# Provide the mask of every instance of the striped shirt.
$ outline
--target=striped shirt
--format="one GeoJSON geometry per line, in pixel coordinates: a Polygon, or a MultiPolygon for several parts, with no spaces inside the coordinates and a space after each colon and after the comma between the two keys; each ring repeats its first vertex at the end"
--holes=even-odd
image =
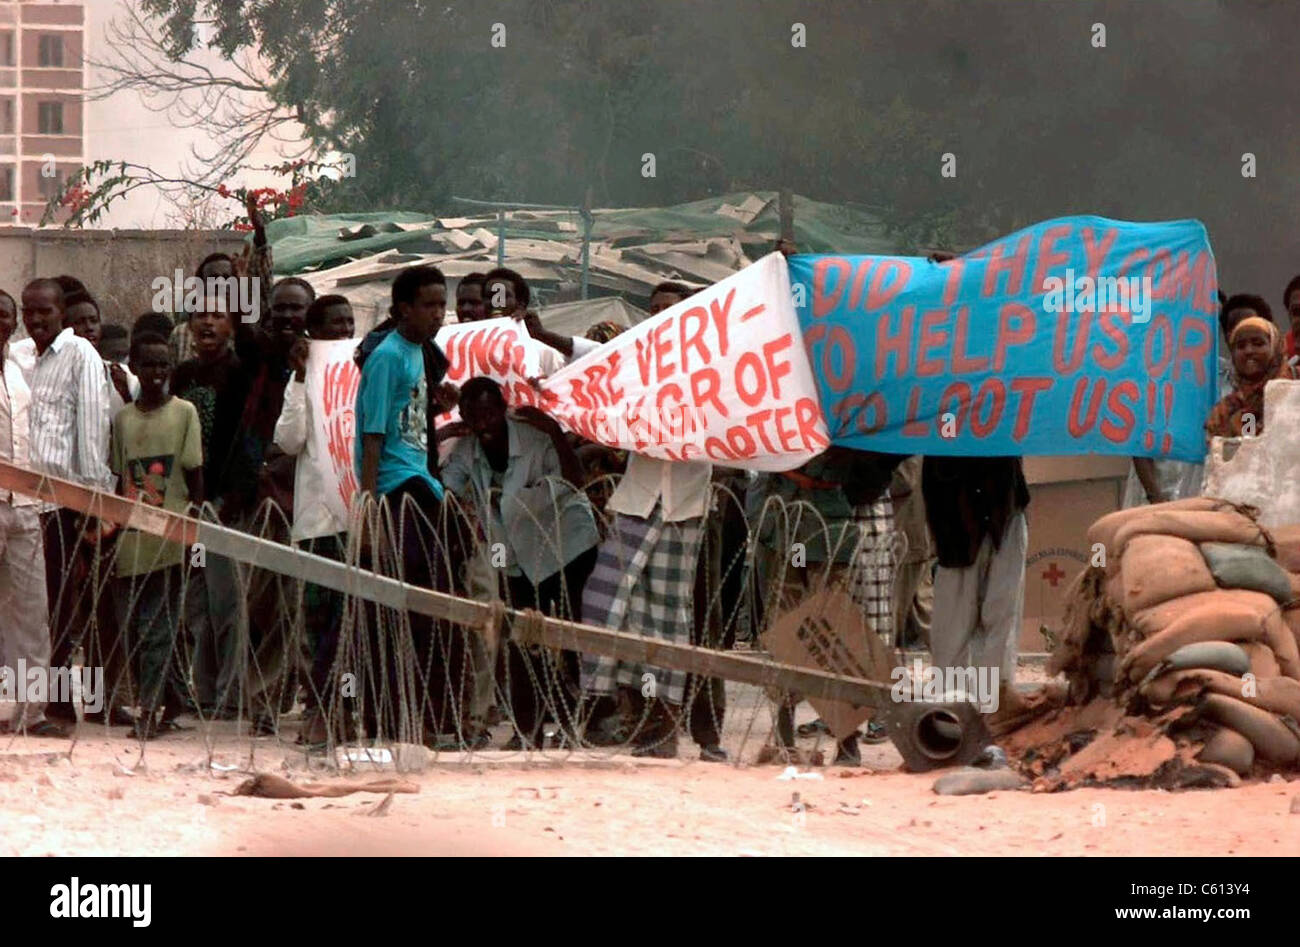
{"type": "MultiPolygon", "coordinates": [[[[6,352],[0,354],[0,460],[25,468],[30,468],[30,417],[31,397],[30,390],[17,363],[9,359],[6,352]]],[[[22,506],[31,505],[38,501],[0,488],[0,503],[22,506]]]]}
{"type": "Polygon", "coordinates": [[[60,333],[45,352],[37,356],[30,382],[32,393],[31,422],[31,458],[34,469],[53,476],[110,491],[114,489],[115,479],[108,465],[110,425],[110,387],[101,358],[89,341],[76,336],[70,327],[60,333]]]}

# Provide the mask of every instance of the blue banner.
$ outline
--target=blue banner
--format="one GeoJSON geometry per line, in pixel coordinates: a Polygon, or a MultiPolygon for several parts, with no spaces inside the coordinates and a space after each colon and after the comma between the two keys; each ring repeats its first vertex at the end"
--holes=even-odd
{"type": "Polygon", "coordinates": [[[1202,461],[1207,448],[1203,425],[1215,401],[1218,342],[1217,270],[1204,226],[1193,220],[1139,224],[1083,215],[1042,222],[942,264],[917,257],[798,255],[788,259],[796,307],[833,443],[859,449],[912,454],[987,456],[1098,453],[1202,461]]]}

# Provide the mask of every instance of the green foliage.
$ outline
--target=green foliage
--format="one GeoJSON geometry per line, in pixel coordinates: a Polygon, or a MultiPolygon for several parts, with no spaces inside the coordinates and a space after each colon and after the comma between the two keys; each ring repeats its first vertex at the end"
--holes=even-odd
{"type": "MultiPolygon", "coordinates": [[[[490,4],[460,0],[144,0],[142,8],[158,19],[174,55],[180,55],[205,35],[225,57],[253,47],[270,70],[275,101],[295,111],[318,150],[354,154],[358,175],[318,187],[313,204],[323,210],[450,207],[451,195],[580,205],[589,187],[598,206],[662,205],[737,190],[788,186],[822,200],[864,202],[886,217],[901,241],[919,245],[955,236],[955,204],[935,188],[936,174],[915,167],[919,155],[937,167],[936,137],[923,117],[897,99],[903,76],[842,77],[834,64],[860,58],[860,13],[852,6],[818,9],[809,50],[790,47],[790,13],[776,5],[723,0],[704,6],[633,0],[597,4],[555,0],[511,0],[490,4]],[[895,100],[886,112],[865,106],[892,88],[895,100]],[[642,154],[655,154],[657,177],[641,177],[642,154]],[[506,27],[505,48],[490,45],[496,23],[506,27]]],[[[886,5],[880,15],[899,16],[886,5]]]]}

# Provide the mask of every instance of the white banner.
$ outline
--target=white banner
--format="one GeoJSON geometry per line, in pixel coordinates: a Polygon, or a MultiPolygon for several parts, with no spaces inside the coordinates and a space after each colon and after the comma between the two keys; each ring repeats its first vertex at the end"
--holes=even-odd
{"type": "MultiPolygon", "coordinates": [[[[315,463],[322,483],[327,485],[325,503],[341,524],[348,522],[348,511],[358,487],[353,461],[355,438],[355,405],[360,382],[360,372],[353,359],[358,343],[356,339],[311,342],[307,362],[306,398],[311,412],[311,426],[308,432],[311,462],[315,463]]],[[[307,462],[308,457],[302,457],[299,462],[307,462]]]]}
{"type": "MultiPolygon", "coordinates": [[[[653,317],[543,380],[539,392],[527,380],[542,374],[543,345],[530,337],[520,321],[501,319],[445,326],[435,338],[451,362],[446,379],[459,387],[472,376],[485,375],[501,383],[511,404],[537,404],[569,430],[589,440],[667,460],[708,460],[727,466],[764,471],[796,469],[829,446],[829,436],[794,308],[785,260],[774,252],[751,266],[653,317]]],[[[311,451],[327,489],[326,501],[343,522],[358,487],[353,464],[356,396],[361,376],[353,360],[357,339],[312,343],[307,366],[307,397],[312,407],[311,451]]],[[[443,424],[455,414],[438,416],[443,424]]]]}
{"type": "Polygon", "coordinates": [[[794,469],[826,449],[830,440],[794,307],[786,262],[780,254],[774,253],[640,324],[544,380],[539,404],[569,430],[591,440],[666,460],[709,460],[727,466],[766,471],[794,469]]]}

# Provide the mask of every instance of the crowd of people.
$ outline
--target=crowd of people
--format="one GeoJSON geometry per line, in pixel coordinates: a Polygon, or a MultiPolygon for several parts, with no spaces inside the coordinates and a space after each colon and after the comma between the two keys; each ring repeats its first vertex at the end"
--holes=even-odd
{"type": "MultiPolygon", "coordinates": [[[[259,224],[244,256],[209,255],[195,269],[199,279],[261,279],[263,311],[246,312],[218,289],[187,313],[148,312],[127,328],[104,324],[95,296],[73,276],[34,279],[16,299],[0,291],[0,460],[178,513],[193,512],[337,561],[358,561],[414,585],[678,643],[726,649],[828,587],[847,590],[869,629],[892,647],[926,646],[937,666],[997,667],[1003,702],[1012,701],[1025,581],[1029,494],[1020,458],[912,457],[832,447],[793,472],[758,474],[698,461],[669,462],[580,440],[537,408],[511,407],[500,384],[485,376],[448,384],[448,360],[435,341],[448,307],[446,278],[432,265],[409,266],[393,279],[390,316],[358,341],[355,464],[362,503],[347,523],[331,510],[315,459],[306,372],[311,341],[355,338],[355,314],[344,295],[320,296],[301,278],[272,278],[270,249],[259,224]],[[455,407],[460,420],[438,426],[434,419],[455,407]]],[[[542,748],[549,722],[564,745],[627,745],[638,755],[675,757],[683,731],[698,745],[701,759],[722,762],[726,693],[722,682],[639,662],[540,647],[499,628],[468,628],[268,572],[8,491],[0,491],[0,665],[58,669],[76,662],[104,666],[111,687],[100,720],[145,740],[187,726],[186,718],[239,719],[266,735],[301,693],[307,706],[299,740],[312,748],[359,737],[402,737],[445,750],[491,747],[496,724],[509,723],[507,748],[542,748]]],[[[1221,324],[1227,353],[1208,435],[1243,436],[1263,430],[1263,386],[1273,378],[1294,377],[1300,291],[1300,276],[1285,288],[1292,330],[1283,337],[1262,297],[1223,298],[1221,324]]],[[[500,267],[458,280],[453,303],[457,321],[514,317],[545,347],[544,375],[612,340],[622,327],[600,322],[579,338],[550,333],[535,313],[527,280],[500,267]]],[[[1130,501],[1165,501],[1200,491],[1198,465],[1136,459],[1130,501]]],[[[68,736],[78,711],[68,700],[22,700],[9,729],[40,736],[68,736]]],[[[797,694],[776,698],[772,739],[783,750],[824,723],[793,727],[797,694]]],[[[859,760],[859,741],[883,742],[885,730],[874,720],[836,746],[840,762],[859,760]]],[[[691,296],[688,285],[665,281],[652,291],[652,314],[691,296]]]]}

